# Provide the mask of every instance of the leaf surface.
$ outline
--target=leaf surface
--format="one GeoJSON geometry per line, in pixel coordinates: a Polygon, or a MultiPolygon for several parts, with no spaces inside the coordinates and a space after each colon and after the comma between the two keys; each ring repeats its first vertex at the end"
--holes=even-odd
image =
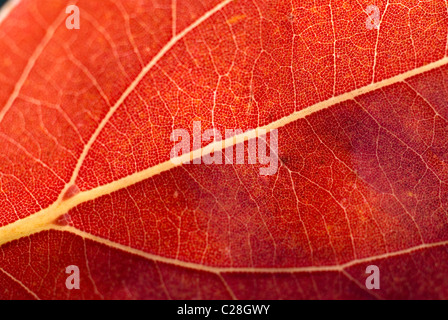
{"type": "MultiPolygon", "coordinates": [[[[162,0],[75,2],[81,13],[81,29],[69,30],[65,27],[66,1],[20,0],[3,11],[0,20],[0,252],[0,297],[32,299],[211,299],[373,299],[448,298],[448,164],[448,66],[447,47],[448,13],[445,1],[377,1],[381,16],[379,29],[366,29],[367,2],[338,0],[330,1],[210,1],[162,0]],[[176,165],[170,159],[172,129],[185,128],[192,134],[193,121],[201,121],[202,129],[278,129],[278,171],[272,176],[259,175],[260,164],[230,165],[176,165]],[[366,290],[366,266],[374,264],[381,269],[381,290],[366,290]],[[76,264],[81,272],[81,290],[67,290],[65,267],[76,264]]],[[[205,143],[200,147],[203,155],[213,151],[205,143]]]]}

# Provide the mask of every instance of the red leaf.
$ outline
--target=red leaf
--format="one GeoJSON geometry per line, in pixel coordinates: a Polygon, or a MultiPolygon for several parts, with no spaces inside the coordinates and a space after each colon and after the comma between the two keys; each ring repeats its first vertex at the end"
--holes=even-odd
{"type": "MultiPolygon", "coordinates": [[[[447,45],[448,15],[445,1],[419,2],[374,2],[381,14],[378,28],[366,26],[371,3],[346,0],[323,1],[205,0],[76,1],[80,11],[80,29],[66,29],[66,0],[19,0],[3,10],[0,20],[0,253],[0,298],[9,299],[169,298],[174,299],[339,299],[344,298],[379,299],[448,298],[448,70],[447,45]],[[173,129],[185,129],[193,136],[193,121],[201,121],[202,131],[212,128],[223,133],[228,129],[278,129],[278,169],[274,175],[260,175],[261,164],[174,164],[170,159],[173,129]],[[365,285],[367,265],[379,266],[381,288],[370,290],[365,285]],[[66,267],[75,265],[80,269],[80,289],[68,289],[66,267]]],[[[214,151],[202,143],[203,156],[214,151]]],[[[260,131],[252,131],[253,139],[260,140],[260,131]]]]}

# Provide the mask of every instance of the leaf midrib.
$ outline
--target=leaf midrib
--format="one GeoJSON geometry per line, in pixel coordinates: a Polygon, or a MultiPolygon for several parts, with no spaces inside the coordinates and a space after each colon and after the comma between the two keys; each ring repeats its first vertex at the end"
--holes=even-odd
{"type": "MultiPolygon", "coordinates": [[[[171,170],[181,164],[174,164],[172,160],[168,160],[155,166],[146,169],[112,182],[86,191],[83,191],[66,200],[61,197],[54,203],[48,207],[34,214],[5,226],[0,227],[0,246],[6,243],[47,229],[61,216],[77,206],[84,203],[126,188],[166,171],[171,170]]],[[[262,129],[267,131],[281,127],[339,103],[353,99],[358,96],[405,80],[416,75],[435,69],[444,65],[448,64],[448,56],[437,61],[390,78],[352,91],[313,105],[269,124],[225,140],[212,143],[202,148],[175,158],[179,163],[199,157],[208,154],[215,150],[221,150],[225,147],[232,146],[238,141],[250,138],[256,138],[259,130],[262,129]]]]}

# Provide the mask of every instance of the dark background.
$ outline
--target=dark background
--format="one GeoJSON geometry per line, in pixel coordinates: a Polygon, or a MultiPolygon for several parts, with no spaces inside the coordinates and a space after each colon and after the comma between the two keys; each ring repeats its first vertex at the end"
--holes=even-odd
{"type": "Polygon", "coordinates": [[[0,0],[0,8],[4,3],[8,0],[0,0]]]}

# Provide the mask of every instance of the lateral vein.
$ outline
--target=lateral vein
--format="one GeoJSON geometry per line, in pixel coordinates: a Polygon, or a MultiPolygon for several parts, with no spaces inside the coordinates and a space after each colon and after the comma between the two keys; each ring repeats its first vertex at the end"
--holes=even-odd
{"type": "Polygon", "coordinates": [[[385,259],[413,253],[420,250],[439,247],[448,245],[448,241],[442,241],[434,243],[424,244],[418,245],[410,248],[359,259],[355,259],[340,265],[315,266],[275,268],[263,267],[218,267],[183,261],[176,259],[153,254],[121,244],[109,240],[75,228],[70,226],[61,226],[53,225],[45,230],[54,230],[72,233],[81,237],[109,247],[135,255],[157,262],[164,263],[190,269],[218,274],[229,273],[299,273],[326,272],[324,271],[342,272],[348,268],[359,264],[371,262],[377,260],[385,259]]]}

